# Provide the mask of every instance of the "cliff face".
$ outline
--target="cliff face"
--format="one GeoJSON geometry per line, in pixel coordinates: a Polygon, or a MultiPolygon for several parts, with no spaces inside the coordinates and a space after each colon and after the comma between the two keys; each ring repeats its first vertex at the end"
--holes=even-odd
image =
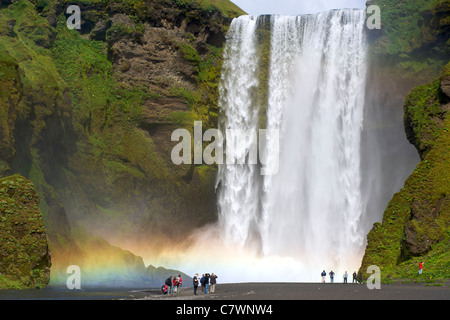
{"type": "Polygon", "coordinates": [[[368,60],[369,64],[366,95],[365,122],[363,136],[363,175],[368,175],[363,180],[368,182],[366,188],[371,196],[367,208],[369,216],[375,218],[366,225],[369,229],[374,221],[380,221],[387,204],[394,194],[403,186],[404,182],[420,161],[418,153],[405,137],[404,123],[404,105],[406,97],[415,87],[429,83],[437,78],[442,68],[450,60],[450,49],[448,45],[450,26],[447,18],[450,2],[446,0],[432,0],[428,1],[416,0],[398,2],[394,0],[370,0],[366,5],[377,5],[381,10],[381,29],[367,30],[369,42],[368,60]],[[375,169],[380,187],[373,187],[370,180],[375,169]],[[379,150],[375,156],[372,150],[379,150]]]}
{"type": "Polygon", "coordinates": [[[448,97],[450,97],[450,86],[449,69],[450,65],[447,65],[443,70],[440,77],[430,84],[417,87],[408,95],[405,104],[405,112],[404,119],[406,135],[411,144],[415,146],[420,155],[423,160],[434,146],[447,116],[449,110],[448,97]]]}
{"type": "MultiPolygon", "coordinates": [[[[448,216],[446,183],[448,168],[446,168],[448,145],[445,138],[446,132],[448,103],[446,72],[440,72],[450,59],[449,36],[450,26],[448,18],[450,4],[449,0],[415,1],[401,2],[389,0],[374,0],[367,3],[378,5],[381,9],[382,30],[369,31],[370,46],[369,55],[371,63],[368,97],[369,104],[377,105],[377,111],[381,114],[379,123],[384,133],[380,134],[380,145],[387,149],[393,140],[391,127],[404,128],[401,133],[396,129],[396,147],[400,146],[399,141],[406,141],[405,136],[418,152],[420,159],[415,160],[414,148],[402,148],[392,160],[397,161],[397,166],[410,168],[406,175],[410,175],[400,192],[396,190],[382,217],[382,223],[376,223],[367,238],[368,243],[360,271],[364,275],[369,265],[377,265],[382,267],[382,278],[416,278],[419,259],[427,259],[429,276],[443,278],[448,277],[447,271],[448,258],[445,254],[448,230],[448,216]]],[[[398,172],[391,172],[391,161],[384,161],[381,170],[385,180],[383,189],[391,189],[392,179],[398,172]]]]}
{"type": "Polygon", "coordinates": [[[0,288],[43,288],[48,284],[50,277],[51,256],[48,247],[47,238],[42,216],[39,210],[39,197],[32,183],[24,178],[18,175],[0,179],[0,288]]]}
{"type": "Polygon", "coordinates": [[[377,223],[368,235],[368,244],[361,268],[362,274],[371,265],[381,266],[383,279],[396,278],[418,278],[418,262],[425,262],[427,279],[439,278],[446,279],[450,276],[448,272],[449,266],[450,184],[450,119],[448,115],[450,104],[450,95],[448,95],[449,65],[444,68],[440,77],[430,84],[415,88],[406,99],[405,108],[405,125],[409,140],[415,145],[423,160],[407,180],[402,190],[393,196],[384,214],[382,223],[377,223]]]}
{"type": "MultiPolygon", "coordinates": [[[[141,253],[134,243],[140,243],[154,253],[158,251],[162,242],[181,239],[191,230],[215,219],[216,209],[214,191],[215,169],[207,166],[174,165],[170,158],[172,148],[178,143],[170,141],[173,130],[180,128],[192,129],[194,120],[202,120],[204,129],[217,125],[217,87],[221,65],[221,50],[231,18],[244,12],[228,1],[178,1],[174,0],[104,1],[83,1],[79,4],[81,11],[81,30],[69,30],[66,25],[68,1],[2,1],[0,12],[0,177],[19,173],[33,181],[41,199],[40,205],[53,254],[54,270],[59,269],[64,273],[68,265],[89,263],[89,252],[94,252],[93,248],[107,247],[107,242],[99,243],[93,235],[105,237],[111,243],[120,243],[141,253]]],[[[128,266],[126,254],[117,250],[119,265],[128,266]]]]}
{"type": "Polygon", "coordinates": [[[405,80],[416,85],[428,82],[436,77],[443,65],[447,63],[450,58],[450,49],[448,41],[450,30],[450,22],[448,18],[450,11],[450,0],[415,0],[400,2],[393,0],[371,0],[366,4],[379,6],[381,10],[381,29],[370,32],[372,44],[371,52],[372,58],[381,65],[395,67],[405,80]]]}

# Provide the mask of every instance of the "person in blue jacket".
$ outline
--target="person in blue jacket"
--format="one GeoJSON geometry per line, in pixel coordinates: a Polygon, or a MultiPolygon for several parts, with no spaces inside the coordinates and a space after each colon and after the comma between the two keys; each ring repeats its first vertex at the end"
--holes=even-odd
{"type": "Polygon", "coordinates": [[[329,274],[330,278],[330,283],[334,283],[334,277],[335,273],[331,270],[329,274]]]}

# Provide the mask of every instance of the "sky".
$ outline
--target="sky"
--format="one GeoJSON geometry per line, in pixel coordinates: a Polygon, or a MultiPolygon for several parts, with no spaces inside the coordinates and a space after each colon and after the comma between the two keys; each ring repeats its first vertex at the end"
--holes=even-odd
{"type": "Polygon", "coordinates": [[[365,8],[366,0],[231,0],[237,5],[246,12],[251,15],[272,14],[294,15],[314,13],[331,9],[350,8],[365,8]]]}

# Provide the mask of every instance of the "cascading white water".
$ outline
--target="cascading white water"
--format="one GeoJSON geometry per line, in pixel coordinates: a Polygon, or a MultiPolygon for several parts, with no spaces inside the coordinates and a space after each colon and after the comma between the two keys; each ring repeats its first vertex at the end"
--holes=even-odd
{"type": "MultiPolygon", "coordinates": [[[[366,66],[365,12],[358,10],[336,10],[328,12],[303,16],[270,16],[271,41],[266,128],[279,130],[279,154],[275,154],[269,143],[267,162],[279,161],[279,171],[273,175],[262,176],[257,165],[223,164],[219,169],[218,207],[219,211],[218,233],[225,245],[258,251],[259,257],[287,257],[299,262],[297,281],[317,280],[317,275],[324,269],[351,273],[358,268],[363,251],[365,232],[358,226],[364,210],[361,182],[360,154],[365,92],[366,66]]],[[[242,129],[257,132],[259,123],[259,108],[255,94],[259,85],[258,70],[261,66],[258,54],[257,30],[261,17],[242,16],[233,21],[227,36],[219,105],[222,111],[220,122],[221,129],[242,129]]],[[[255,135],[227,135],[225,143],[233,145],[239,158],[246,159],[254,142],[255,135]]]]}
{"type": "MultiPolygon", "coordinates": [[[[246,16],[242,18],[234,20],[228,34],[229,42],[226,49],[224,58],[226,62],[223,70],[219,104],[226,110],[219,129],[224,132],[228,129],[241,129],[249,132],[257,132],[258,110],[253,103],[253,91],[258,85],[257,73],[258,65],[255,34],[257,25],[256,19],[246,16]],[[229,108],[225,106],[240,106],[229,108]]],[[[259,196],[259,185],[254,182],[257,177],[256,166],[237,165],[219,166],[219,174],[222,178],[224,186],[220,202],[220,206],[227,209],[221,216],[219,221],[226,242],[238,243],[243,246],[249,234],[249,229],[254,217],[258,215],[258,203],[253,200],[259,196]]],[[[242,137],[237,130],[232,134],[227,134],[226,143],[234,146],[236,160],[245,160],[247,154],[254,143],[254,135],[250,134],[242,137]]]]}

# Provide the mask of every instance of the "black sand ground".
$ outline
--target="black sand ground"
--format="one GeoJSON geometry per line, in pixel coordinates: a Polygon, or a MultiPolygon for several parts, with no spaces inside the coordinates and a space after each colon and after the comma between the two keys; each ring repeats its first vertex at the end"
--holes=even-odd
{"type": "Polygon", "coordinates": [[[197,296],[193,296],[193,288],[183,288],[180,294],[166,295],[163,296],[158,290],[144,290],[139,292],[137,299],[152,300],[211,300],[215,301],[222,300],[236,300],[240,301],[251,300],[361,300],[450,300],[450,289],[448,283],[424,284],[382,284],[380,289],[371,290],[364,284],[341,284],[337,283],[333,284],[309,283],[255,283],[233,284],[217,284],[215,294],[203,294],[199,288],[197,292],[197,296]]]}

